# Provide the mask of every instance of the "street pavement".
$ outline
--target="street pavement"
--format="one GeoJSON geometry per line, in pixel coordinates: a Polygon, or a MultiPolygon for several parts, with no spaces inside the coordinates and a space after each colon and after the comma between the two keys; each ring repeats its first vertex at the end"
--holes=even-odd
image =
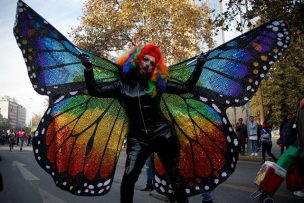
{"type": "MultiPolygon", "coordinates": [[[[34,174],[30,177],[30,185],[39,187],[39,194],[30,195],[30,199],[21,198],[21,202],[29,202],[36,203],[40,202],[47,203],[88,203],[88,198],[84,197],[78,197],[62,191],[55,186],[50,179],[49,175],[44,172],[36,163],[34,160],[31,146],[27,146],[23,147],[23,152],[19,153],[19,148],[15,146],[14,152],[11,158],[16,160],[8,160],[10,157],[8,145],[0,146],[0,155],[2,154],[4,161],[0,162],[0,166],[4,166],[3,164],[8,161],[10,161],[14,163],[6,166],[13,166],[24,162],[26,167],[34,174]],[[30,159],[26,162],[24,157],[19,160],[14,157],[21,156],[22,154],[30,159]],[[39,184],[34,180],[41,179],[39,184]]],[[[258,157],[250,156],[248,152],[245,155],[239,156],[239,161],[235,172],[226,182],[221,184],[212,194],[216,203],[235,203],[244,202],[251,203],[258,202],[257,198],[254,200],[249,197],[251,193],[258,188],[253,183],[253,179],[254,179],[262,160],[260,152],[258,157]]],[[[111,191],[105,196],[93,198],[89,198],[90,203],[101,202],[119,202],[119,191],[121,176],[123,172],[125,156],[125,151],[123,148],[116,171],[115,177],[111,191]]],[[[155,192],[150,193],[146,192],[141,192],[139,189],[144,187],[145,183],[145,167],[136,184],[134,199],[134,203],[159,203],[168,202],[167,199],[155,192]]],[[[275,203],[283,203],[288,202],[297,203],[304,202],[304,199],[298,198],[292,195],[292,192],[286,190],[285,184],[283,183],[275,195],[275,203]]],[[[6,201],[8,192],[6,188],[14,188],[12,184],[13,184],[11,180],[9,184],[5,184],[6,191],[0,192],[0,203],[12,203],[16,202],[20,203],[20,199],[16,197],[20,194],[15,192],[15,197],[10,197],[8,201],[6,201]]],[[[194,203],[200,203],[201,199],[200,194],[189,198],[189,202],[194,203]]],[[[280,154],[280,149],[275,143],[273,148],[273,152],[277,158],[280,154]]],[[[37,191],[37,189],[27,188],[30,192],[37,191]]],[[[8,170],[16,170],[15,167],[8,170]]],[[[5,170],[0,168],[0,172],[5,170]]],[[[4,178],[8,178],[6,174],[4,178]]],[[[22,171],[26,170],[24,167],[22,171]]],[[[29,184],[25,182],[22,184],[29,184]]]]}

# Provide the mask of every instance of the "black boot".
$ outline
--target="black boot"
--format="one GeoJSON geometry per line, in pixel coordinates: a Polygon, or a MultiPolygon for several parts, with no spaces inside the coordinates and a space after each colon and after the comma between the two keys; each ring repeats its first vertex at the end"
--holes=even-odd
{"type": "Polygon", "coordinates": [[[146,184],[146,187],[140,190],[141,191],[153,191],[154,190],[152,182],[152,180],[148,180],[146,184]]]}

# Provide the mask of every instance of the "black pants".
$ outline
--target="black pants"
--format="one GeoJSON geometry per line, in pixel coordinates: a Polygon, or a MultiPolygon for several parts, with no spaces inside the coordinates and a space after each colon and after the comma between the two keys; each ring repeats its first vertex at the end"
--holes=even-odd
{"type": "Polygon", "coordinates": [[[169,130],[165,135],[159,136],[155,138],[149,142],[142,142],[135,138],[128,139],[126,153],[127,151],[127,156],[125,170],[122,181],[121,186],[121,203],[132,203],[134,194],[134,187],[137,180],[141,172],[141,170],[144,165],[146,160],[151,153],[156,152],[165,168],[170,180],[175,196],[177,203],[187,203],[188,201],[185,191],[185,185],[183,180],[179,173],[178,169],[179,143],[169,130]]]}
{"type": "Polygon", "coordinates": [[[239,139],[239,153],[240,153],[244,154],[245,152],[245,148],[246,140],[242,139],[239,139]]]}
{"type": "Polygon", "coordinates": [[[10,148],[10,151],[14,149],[13,148],[14,144],[12,143],[9,144],[10,148]]]}
{"type": "Polygon", "coordinates": [[[277,158],[273,155],[271,151],[272,147],[272,144],[270,143],[263,142],[261,143],[262,145],[262,155],[263,163],[266,159],[266,151],[267,153],[274,161],[275,163],[277,160],[277,158]]]}

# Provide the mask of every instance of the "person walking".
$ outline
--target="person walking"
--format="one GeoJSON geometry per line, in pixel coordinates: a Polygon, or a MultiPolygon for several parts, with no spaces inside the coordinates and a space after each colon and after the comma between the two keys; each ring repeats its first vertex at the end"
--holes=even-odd
{"type": "Polygon", "coordinates": [[[10,151],[12,151],[15,143],[16,141],[16,134],[15,134],[13,129],[10,129],[8,136],[9,134],[9,143],[10,151]]]}
{"type": "Polygon", "coordinates": [[[18,136],[20,147],[20,151],[22,151],[23,146],[24,142],[26,139],[26,134],[24,129],[22,128],[23,129],[19,130],[17,134],[18,136]]]}
{"type": "Polygon", "coordinates": [[[251,143],[251,149],[252,151],[251,156],[258,156],[258,141],[257,132],[258,128],[257,123],[254,118],[255,117],[251,116],[249,117],[248,128],[248,137],[251,143]]]}
{"type": "Polygon", "coordinates": [[[284,150],[285,149],[286,149],[295,142],[297,138],[297,134],[295,128],[293,127],[295,123],[295,117],[291,115],[289,115],[288,114],[287,119],[284,123],[282,123],[280,130],[280,136],[278,142],[280,145],[281,143],[281,154],[283,154],[284,150]]]}
{"type": "Polygon", "coordinates": [[[266,160],[266,152],[273,160],[275,163],[277,160],[277,159],[273,154],[271,150],[272,150],[272,142],[271,127],[265,122],[264,122],[261,129],[261,135],[260,140],[262,151],[262,162],[264,163],[266,160]]]}
{"type": "Polygon", "coordinates": [[[257,138],[258,142],[257,140],[258,149],[258,153],[260,151],[261,147],[261,142],[260,141],[261,137],[262,123],[261,124],[260,119],[258,119],[257,122],[257,138]]]}
{"type": "Polygon", "coordinates": [[[236,125],[236,133],[238,137],[239,145],[239,154],[240,152],[243,156],[245,152],[245,148],[248,136],[247,133],[247,127],[243,122],[243,118],[239,118],[239,120],[237,121],[239,121],[236,125]]]}
{"type": "Polygon", "coordinates": [[[3,146],[5,144],[5,140],[6,134],[4,130],[2,130],[0,137],[0,141],[3,146]]]}

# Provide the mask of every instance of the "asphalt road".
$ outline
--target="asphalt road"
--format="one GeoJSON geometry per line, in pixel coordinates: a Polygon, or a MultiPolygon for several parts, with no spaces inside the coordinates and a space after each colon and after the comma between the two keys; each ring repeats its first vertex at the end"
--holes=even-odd
{"type": "MultiPolygon", "coordinates": [[[[39,167],[35,160],[30,147],[26,147],[21,153],[18,149],[12,152],[9,151],[7,146],[0,146],[0,155],[3,159],[0,162],[0,171],[3,177],[4,189],[0,193],[0,202],[3,203],[63,203],[82,203],[119,202],[119,191],[121,178],[124,166],[125,154],[123,149],[120,157],[111,191],[106,196],[88,197],[82,197],[73,195],[56,187],[51,177],[39,167]]],[[[255,160],[247,161],[243,158],[238,163],[235,173],[224,183],[219,186],[212,194],[216,203],[235,203],[244,202],[249,203],[260,202],[256,199],[251,199],[249,195],[257,189],[253,181],[260,166],[260,162],[255,160]]],[[[145,187],[145,168],[136,185],[134,203],[162,203],[167,201],[164,197],[155,193],[142,192],[138,189],[145,187]]],[[[304,199],[293,196],[292,192],[285,190],[285,183],[283,183],[274,197],[276,203],[303,203],[304,199]]],[[[198,195],[189,198],[190,203],[200,203],[202,198],[198,195]]]]}

